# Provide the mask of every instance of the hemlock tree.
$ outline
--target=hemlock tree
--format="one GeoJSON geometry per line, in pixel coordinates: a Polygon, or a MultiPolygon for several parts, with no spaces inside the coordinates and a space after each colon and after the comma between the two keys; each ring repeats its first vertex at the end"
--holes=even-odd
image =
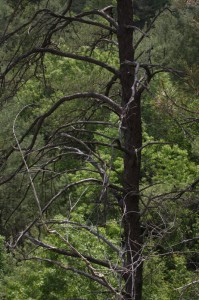
{"type": "MultiPolygon", "coordinates": [[[[2,49],[12,50],[4,55],[1,74],[2,88],[2,104],[21,97],[31,95],[31,83],[39,92],[31,96],[33,101],[28,100],[13,122],[13,130],[15,141],[10,148],[7,144],[3,150],[1,184],[11,184],[15,180],[21,184],[24,196],[4,223],[6,223],[28,198],[31,211],[19,227],[19,231],[10,247],[15,248],[22,243],[26,245],[23,259],[33,259],[42,260],[78,274],[96,282],[109,292],[111,299],[142,300],[143,270],[143,262],[147,254],[147,248],[154,235],[158,236],[158,230],[164,230],[156,225],[151,229],[141,225],[141,216],[145,216],[153,199],[161,199],[160,195],[145,199],[140,190],[141,182],[141,155],[142,149],[157,143],[166,143],[150,141],[143,145],[141,100],[143,93],[149,91],[149,84],[156,73],[171,72],[180,76],[180,72],[151,63],[150,50],[141,51],[140,47],[161,11],[140,29],[136,25],[135,8],[132,0],[107,1],[107,7],[101,7],[96,2],[92,10],[84,10],[76,14],[74,9],[75,1],[69,0],[63,8],[61,4],[57,7],[52,1],[34,1],[28,6],[25,0],[14,3],[1,38],[2,49]],[[101,255],[94,257],[90,250],[80,246],[70,235],[67,226],[72,226],[78,236],[78,231],[84,230],[96,237],[116,254],[105,259],[101,255]],[[102,235],[99,228],[105,226],[108,218],[118,218],[119,214],[122,228],[118,235],[118,240],[122,239],[120,247],[115,245],[106,235],[102,235]],[[81,262],[66,266],[60,259],[33,256],[29,248],[30,243],[59,255],[81,262]],[[52,220],[52,216],[60,212],[63,203],[64,211],[68,211],[66,219],[52,220]],[[32,113],[28,112],[19,129],[17,126],[19,118],[31,107],[32,113]],[[85,218],[78,219],[77,215],[81,213],[88,216],[86,225],[85,218]],[[90,205],[86,208],[78,204],[83,200],[90,205]],[[59,229],[59,224],[66,226],[66,233],[59,229]],[[79,77],[79,73],[89,79],[89,83],[79,77]],[[119,162],[122,166],[116,166],[117,156],[121,158],[119,162]],[[13,163],[18,165],[14,171],[11,167],[13,163]],[[109,278],[104,270],[114,275],[109,278]],[[26,129],[29,119],[32,123],[26,129]],[[51,235],[55,235],[55,241],[51,239],[51,235]],[[36,208],[31,199],[35,200],[36,208]],[[61,75],[56,74],[60,69],[61,75]],[[73,213],[77,207],[77,214],[73,213]]],[[[199,180],[194,180],[177,191],[165,191],[162,199],[176,200],[186,193],[193,191],[199,180]]]]}

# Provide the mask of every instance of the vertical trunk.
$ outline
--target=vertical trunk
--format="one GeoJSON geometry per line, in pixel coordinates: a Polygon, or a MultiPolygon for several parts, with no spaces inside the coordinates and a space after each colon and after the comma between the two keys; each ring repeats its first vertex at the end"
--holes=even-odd
{"type": "Polygon", "coordinates": [[[124,155],[124,187],[125,191],[124,200],[124,215],[123,220],[126,257],[125,265],[128,271],[123,275],[126,283],[125,299],[138,300],[142,299],[142,268],[141,255],[142,243],[139,212],[139,188],[140,174],[141,154],[135,150],[140,148],[142,144],[141,113],[140,110],[140,96],[134,89],[134,93],[132,89],[135,79],[135,69],[132,65],[124,64],[126,60],[133,62],[134,60],[133,37],[133,15],[133,7],[132,0],[117,0],[118,26],[118,37],[120,64],[120,77],[122,89],[122,105],[123,109],[122,124],[124,128],[122,139],[123,137],[122,143],[129,153],[124,155]]]}

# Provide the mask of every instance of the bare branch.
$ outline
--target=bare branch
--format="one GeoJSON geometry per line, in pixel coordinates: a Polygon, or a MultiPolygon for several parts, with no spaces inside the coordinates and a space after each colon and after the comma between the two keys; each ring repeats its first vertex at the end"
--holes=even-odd
{"type": "MultiPolygon", "coordinates": [[[[24,236],[31,241],[34,244],[48,250],[65,256],[77,258],[82,258],[78,254],[71,251],[66,251],[68,250],[58,248],[53,246],[51,246],[43,242],[38,240],[27,234],[24,236]]],[[[110,265],[110,262],[108,261],[103,261],[87,255],[82,255],[82,254],[80,255],[88,261],[97,265],[99,265],[115,271],[120,273],[120,272],[124,271],[122,267],[121,268],[115,265],[110,265]]]]}
{"type": "MultiPolygon", "coordinates": [[[[35,126],[36,126],[34,135],[33,136],[31,143],[28,147],[27,149],[27,153],[24,154],[24,158],[28,154],[33,147],[37,138],[39,132],[42,125],[46,118],[50,116],[59,106],[68,101],[78,99],[82,100],[86,98],[91,98],[99,100],[102,102],[106,103],[113,111],[119,115],[121,114],[121,109],[118,104],[106,96],[97,93],[91,92],[87,92],[89,93],[79,93],[68,96],[66,96],[62,98],[58,101],[45,113],[39,117],[38,116],[18,142],[19,142],[20,145],[22,142],[35,126]]],[[[5,178],[1,177],[0,180],[0,184],[2,184],[6,182],[10,179],[14,177],[21,168],[24,165],[22,164],[13,174],[5,178]]],[[[16,144],[4,157],[4,160],[8,159],[8,158],[13,152],[17,146],[16,144]]]]}
{"type": "Polygon", "coordinates": [[[94,230],[90,227],[86,225],[75,222],[74,222],[67,220],[60,221],[58,220],[49,220],[51,221],[46,221],[46,224],[68,224],[73,226],[73,228],[77,227],[78,228],[82,228],[86,230],[100,239],[104,242],[112,249],[119,254],[120,254],[121,250],[118,248],[106,238],[101,234],[97,231],[94,230]]]}
{"type": "Polygon", "coordinates": [[[55,265],[67,271],[72,271],[72,272],[80,275],[90,279],[97,282],[102,285],[106,287],[107,287],[106,283],[98,277],[90,274],[86,272],[67,265],[67,266],[62,263],[58,261],[53,260],[45,258],[44,258],[33,256],[34,257],[30,257],[21,259],[21,261],[36,260],[42,262],[47,262],[51,264],[55,265]]]}
{"type": "MultiPolygon", "coordinates": [[[[102,181],[95,178],[87,178],[79,181],[73,182],[69,184],[68,184],[61,189],[59,191],[56,195],[53,196],[43,208],[42,211],[42,215],[46,212],[49,207],[66,191],[71,188],[82,184],[91,183],[89,184],[93,183],[102,184],[102,181]]],[[[40,217],[41,216],[37,217],[26,227],[26,229],[21,232],[18,238],[15,243],[12,247],[14,248],[16,247],[18,243],[31,228],[37,223],[40,218],[40,217]]],[[[124,190],[116,185],[109,183],[108,186],[109,187],[120,191],[121,193],[124,190]]]]}
{"type": "Polygon", "coordinates": [[[110,32],[114,32],[114,33],[118,32],[114,28],[101,23],[96,21],[94,21],[90,19],[82,19],[82,13],[80,18],[80,15],[77,15],[73,17],[66,17],[62,15],[57,14],[52,12],[49,12],[50,15],[57,18],[67,21],[69,21],[65,26],[69,24],[71,23],[69,22],[77,22],[86,24],[96,26],[109,31],[110,32]]]}
{"type": "Polygon", "coordinates": [[[187,284],[185,284],[185,285],[178,288],[176,288],[176,290],[180,290],[183,289],[183,290],[188,288],[193,285],[198,284],[199,284],[199,280],[196,280],[191,282],[187,284]]]}
{"type": "Polygon", "coordinates": [[[105,69],[118,76],[119,76],[119,72],[114,68],[105,63],[91,57],[87,56],[83,56],[76,54],[65,52],[62,51],[57,49],[51,48],[35,48],[18,57],[12,62],[0,76],[0,79],[3,79],[6,75],[9,72],[15,67],[22,61],[30,57],[35,54],[35,55],[40,54],[46,54],[46,53],[54,55],[61,57],[64,57],[73,59],[87,62],[101,67],[105,69]]]}

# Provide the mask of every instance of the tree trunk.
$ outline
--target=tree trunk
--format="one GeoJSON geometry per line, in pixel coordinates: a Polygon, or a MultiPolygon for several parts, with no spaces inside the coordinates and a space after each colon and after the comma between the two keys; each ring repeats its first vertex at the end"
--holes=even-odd
{"type": "Polygon", "coordinates": [[[136,92],[136,80],[135,67],[124,62],[129,61],[134,62],[133,35],[133,7],[132,0],[117,0],[118,26],[118,37],[120,66],[120,76],[122,91],[122,105],[123,109],[122,122],[122,128],[124,128],[122,134],[122,142],[127,151],[124,156],[124,181],[123,183],[125,191],[123,204],[124,210],[123,222],[124,228],[125,254],[125,265],[128,271],[124,275],[126,285],[125,296],[124,294],[125,299],[138,300],[142,299],[142,272],[143,266],[141,256],[142,242],[139,207],[139,190],[140,174],[141,156],[140,151],[136,151],[142,146],[141,110],[140,112],[140,96],[138,92],[136,92]]]}

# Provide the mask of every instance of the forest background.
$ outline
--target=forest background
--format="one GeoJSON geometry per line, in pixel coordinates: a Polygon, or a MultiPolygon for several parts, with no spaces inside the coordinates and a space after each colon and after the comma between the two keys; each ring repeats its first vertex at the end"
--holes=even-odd
{"type": "MultiPolygon", "coordinates": [[[[128,245],[125,236],[125,192],[123,186],[124,163],[123,158],[130,151],[124,147],[122,134],[123,126],[120,110],[122,93],[118,72],[120,64],[114,28],[117,17],[116,6],[118,1],[111,0],[53,1],[36,0],[26,1],[0,0],[1,54],[0,167],[0,299],[12,300],[39,299],[57,300],[66,299],[141,299],[128,293],[128,281],[125,277],[128,245]],[[73,22],[76,15],[85,22],[73,22]],[[95,26],[98,21],[102,26],[95,26]]],[[[143,266],[142,285],[142,300],[199,299],[198,251],[199,223],[198,209],[199,157],[198,117],[199,83],[199,1],[171,0],[134,1],[134,43],[136,47],[135,82],[134,90],[143,89],[141,99],[142,121],[142,146],[134,151],[135,156],[142,152],[139,191],[140,236],[142,240],[136,266],[131,275],[139,269],[138,262],[143,266]],[[149,85],[145,78],[145,72],[152,74],[149,85]]]]}

